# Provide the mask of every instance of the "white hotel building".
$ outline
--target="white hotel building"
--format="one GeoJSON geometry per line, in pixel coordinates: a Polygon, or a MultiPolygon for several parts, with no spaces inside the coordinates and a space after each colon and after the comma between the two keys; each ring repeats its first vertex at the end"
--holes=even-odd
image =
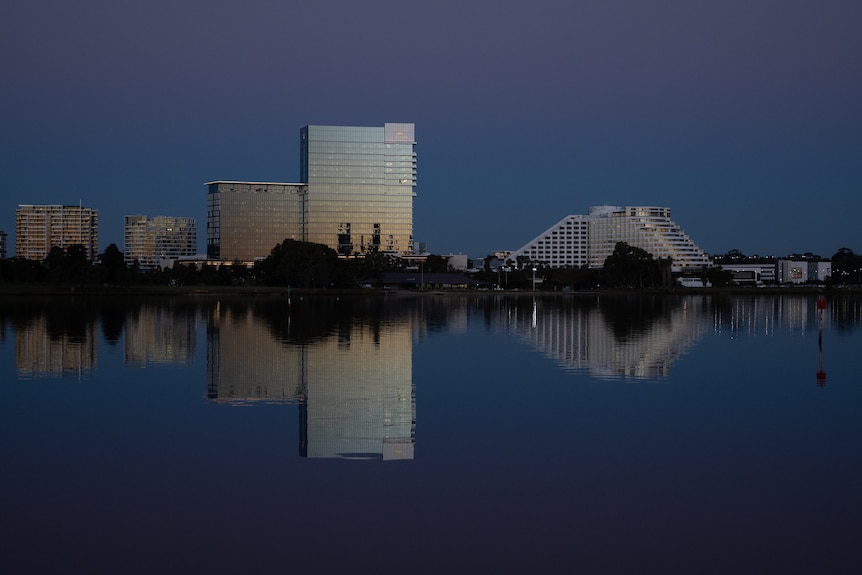
{"type": "Polygon", "coordinates": [[[577,267],[602,268],[606,258],[613,253],[616,243],[623,242],[646,251],[656,258],[672,258],[672,271],[677,272],[701,268],[710,264],[707,255],[670,218],[670,209],[663,207],[642,207],[597,206],[591,207],[588,215],[570,215],[558,222],[509,256],[513,261],[521,256],[526,257],[530,263],[553,267],[577,267]]]}

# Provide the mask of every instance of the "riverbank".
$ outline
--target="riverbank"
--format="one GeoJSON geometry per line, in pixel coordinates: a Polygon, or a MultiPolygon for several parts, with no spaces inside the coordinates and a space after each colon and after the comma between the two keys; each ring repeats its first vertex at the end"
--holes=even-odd
{"type": "Polygon", "coordinates": [[[559,296],[608,295],[714,295],[719,294],[742,295],[799,295],[862,294],[862,286],[839,287],[829,286],[782,286],[751,288],[734,287],[712,288],[695,288],[611,290],[557,291],[451,289],[452,290],[382,289],[355,288],[351,289],[302,289],[267,286],[72,286],[62,286],[42,284],[0,284],[0,296],[25,297],[67,296],[118,297],[166,296],[173,297],[214,297],[235,296],[276,297],[322,295],[320,296],[436,296],[449,294],[498,296],[553,295],[559,296]]]}

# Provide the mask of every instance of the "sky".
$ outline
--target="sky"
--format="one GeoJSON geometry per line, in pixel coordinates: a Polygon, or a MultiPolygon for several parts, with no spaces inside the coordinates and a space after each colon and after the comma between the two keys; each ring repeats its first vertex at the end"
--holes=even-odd
{"type": "Polygon", "coordinates": [[[594,205],[669,206],[674,221],[706,252],[781,255],[809,252],[828,257],[844,246],[862,254],[862,2],[829,0],[531,0],[434,0],[198,1],[60,0],[5,0],[0,6],[0,226],[14,246],[15,210],[19,204],[82,204],[99,210],[99,251],[113,243],[123,250],[123,215],[136,214],[195,217],[200,250],[205,252],[207,180],[299,181],[299,128],[311,124],[381,126],[386,122],[413,122],[416,127],[418,178],[414,208],[414,239],[435,254],[464,253],[478,259],[496,250],[516,250],[569,214],[584,214],[594,205]]]}

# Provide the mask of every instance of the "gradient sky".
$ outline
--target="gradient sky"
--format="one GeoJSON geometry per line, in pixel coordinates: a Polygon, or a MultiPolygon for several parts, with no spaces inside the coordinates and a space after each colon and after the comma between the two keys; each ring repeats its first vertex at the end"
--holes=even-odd
{"type": "Polygon", "coordinates": [[[18,204],[82,204],[100,210],[100,251],[113,242],[123,249],[123,215],[137,213],[196,217],[201,251],[206,241],[206,180],[298,181],[299,129],[306,124],[367,125],[400,122],[416,123],[419,183],[414,206],[414,237],[434,253],[465,253],[477,258],[499,249],[517,249],[563,217],[601,204],[669,206],[674,220],[707,252],[784,255],[809,251],[828,257],[844,246],[862,253],[862,2],[819,0],[617,0],[576,1],[446,0],[420,2],[380,0],[246,1],[6,0],[0,6],[0,223],[14,245],[14,213],[18,204]]]}

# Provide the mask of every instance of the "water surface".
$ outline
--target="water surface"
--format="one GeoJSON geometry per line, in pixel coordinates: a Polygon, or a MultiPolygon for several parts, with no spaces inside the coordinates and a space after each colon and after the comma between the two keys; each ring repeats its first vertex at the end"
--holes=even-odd
{"type": "Polygon", "coordinates": [[[392,572],[856,573],[862,562],[862,462],[862,392],[858,376],[862,299],[829,295],[822,313],[815,296],[521,297],[482,294],[413,297],[196,299],[108,300],[52,298],[0,302],[0,357],[2,361],[0,570],[17,573],[79,572],[392,572]]]}

